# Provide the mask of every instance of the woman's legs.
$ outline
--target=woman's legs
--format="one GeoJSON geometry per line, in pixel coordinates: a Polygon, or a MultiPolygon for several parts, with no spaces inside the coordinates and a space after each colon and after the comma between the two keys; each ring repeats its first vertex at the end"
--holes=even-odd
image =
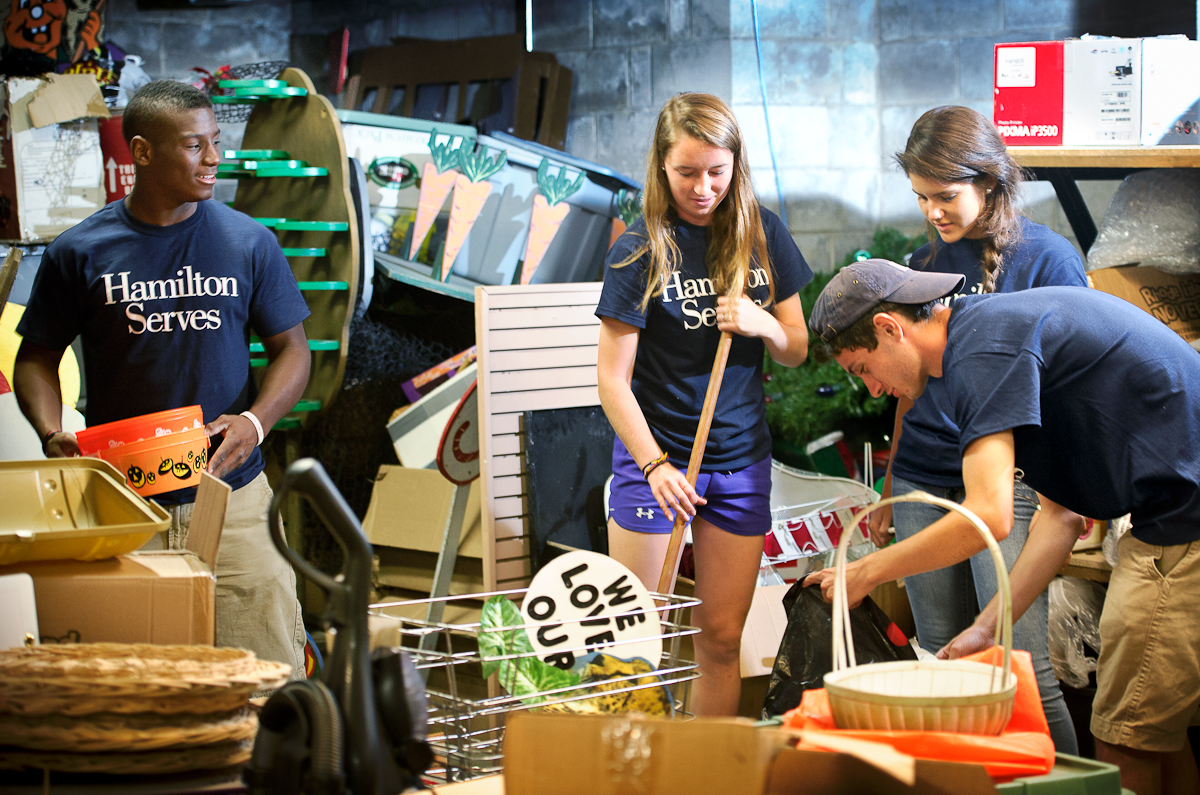
{"type": "MultiPolygon", "coordinates": [[[[722,530],[698,517],[692,523],[693,542],[696,570],[696,596],[702,604],[692,609],[691,620],[701,631],[693,637],[696,659],[701,675],[691,686],[691,709],[698,716],[736,716],[741,693],[740,646],[743,627],[752,601],[763,547],[762,536],[739,536],[722,530]]],[[[670,538],[669,534],[638,533],[627,530],[609,520],[609,555],[629,567],[651,591],[656,589],[670,538]]]]}
{"type": "Polygon", "coordinates": [[[742,536],[727,532],[697,517],[692,524],[696,573],[696,596],[702,604],[692,609],[692,622],[702,631],[693,637],[697,661],[702,677],[693,683],[691,699],[692,710],[696,716],[732,716],[737,714],[741,693],[740,646],[743,629],[756,586],[763,548],[763,536],[742,536]]]}
{"type": "MultiPolygon", "coordinates": [[[[1044,591],[1030,606],[1020,619],[1013,624],[1013,646],[1031,654],[1044,710],[1057,752],[1078,755],[1078,745],[1073,723],[1049,658],[1048,647],[1048,594],[1044,591]]],[[[999,543],[1007,570],[1011,570],[1028,537],[1030,524],[1037,509],[1037,494],[1022,482],[1014,485],[1014,523],[1009,535],[999,543]]],[[[970,558],[970,563],[979,605],[987,605],[998,590],[995,565],[990,554],[986,550],[970,558]]]]}

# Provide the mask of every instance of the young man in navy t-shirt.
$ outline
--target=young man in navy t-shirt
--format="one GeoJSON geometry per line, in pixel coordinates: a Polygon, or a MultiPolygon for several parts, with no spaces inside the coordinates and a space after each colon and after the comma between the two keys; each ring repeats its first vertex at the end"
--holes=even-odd
{"type": "MultiPolygon", "coordinates": [[[[66,347],[79,335],[84,351],[89,426],[199,403],[209,436],[223,436],[211,453],[208,471],[233,486],[217,563],[216,644],[247,647],[263,658],[292,664],[295,674],[303,676],[303,629],[292,570],[270,541],[265,517],[271,496],[259,447],[264,433],[295,405],[308,382],[310,355],[302,322],[310,313],[275,237],[263,225],[211,199],[219,159],[219,129],[206,94],[179,82],[159,81],[142,88],[125,109],[122,128],[135,165],[135,184],[128,198],[111,203],[57,238],[44,252],[27,308],[18,329],[23,338],[16,361],[14,387],[22,410],[41,438],[49,457],[80,455],[74,436],[62,431],[57,365],[66,347]],[[269,361],[260,391],[251,377],[248,346],[251,328],[260,336],[269,361]]],[[[170,547],[184,547],[196,492],[192,487],[155,496],[171,513],[170,547]]]]}
{"type": "MultiPolygon", "coordinates": [[[[879,259],[845,267],[821,293],[809,324],[825,344],[813,354],[833,356],[850,374],[861,377],[873,395],[921,396],[929,379],[942,379],[940,409],[959,427],[966,506],[980,516],[998,540],[1008,535],[1013,516],[1012,483],[1017,469],[1036,492],[1074,512],[1104,520],[1132,514],[1132,531],[1122,539],[1100,627],[1102,645],[1091,727],[1099,759],[1120,765],[1123,786],[1141,794],[1200,791],[1200,777],[1187,740],[1187,727],[1200,717],[1200,627],[1195,620],[1200,581],[1200,355],[1158,320],[1120,299],[1081,287],[1047,287],[1025,292],[958,297],[948,308],[937,300],[960,289],[961,275],[917,272],[879,259]]],[[[853,604],[879,583],[957,563],[982,550],[982,542],[962,517],[951,513],[915,536],[851,564],[847,571],[848,596],[853,604]]],[[[1075,529],[1048,522],[1035,525],[1011,575],[1015,618],[1047,587],[1074,544],[1075,529]]],[[[972,626],[939,654],[956,656],[991,645],[997,617],[994,599],[972,626]]],[[[825,570],[807,581],[831,592],[832,573],[825,570]]]]}

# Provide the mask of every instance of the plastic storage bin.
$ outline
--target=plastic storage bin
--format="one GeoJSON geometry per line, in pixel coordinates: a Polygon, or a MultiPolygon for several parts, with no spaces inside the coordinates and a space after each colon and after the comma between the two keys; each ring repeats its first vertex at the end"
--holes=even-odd
{"type": "Polygon", "coordinates": [[[62,559],[97,560],[127,553],[140,548],[155,534],[168,528],[171,519],[163,508],[140,497],[125,484],[123,476],[109,463],[93,458],[58,458],[38,461],[0,462],[0,499],[6,508],[0,513],[0,565],[29,561],[62,559]]]}
{"type": "Polygon", "coordinates": [[[1010,782],[995,785],[997,792],[1006,795],[1123,795],[1134,795],[1128,790],[1123,790],[1120,783],[1119,769],[1114,765],[1074,756],[1057,753],[1055,767],[1047,775],[1014,779],[1010,782]]]}

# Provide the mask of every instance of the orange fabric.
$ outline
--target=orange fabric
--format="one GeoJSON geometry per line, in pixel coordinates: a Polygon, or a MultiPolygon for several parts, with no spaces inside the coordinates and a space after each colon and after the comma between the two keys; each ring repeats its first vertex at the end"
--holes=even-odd
{"type": "MultiPolygon", "coordinates": [[[[1013,651],[1012,666],[1018,680],[1013,715],[1007,727],[998,737],[943,732],[891,731],[854,731],[837,729],[834,723],[827,693],[824,689],[805,691],[799,707],[784,715],[784,725],[808,733],[835,732],[842,736],[888,744],[899,751],[918,758],[981,764],[993,779],[1007,779],[1048,773],[1054,765],[1055,753],[1042,706],[1030,655],[1022,651],[1013,651]]],[[[962,659],[981,662],[999,662],[1002,650],[996,647],[962,659]]]]}

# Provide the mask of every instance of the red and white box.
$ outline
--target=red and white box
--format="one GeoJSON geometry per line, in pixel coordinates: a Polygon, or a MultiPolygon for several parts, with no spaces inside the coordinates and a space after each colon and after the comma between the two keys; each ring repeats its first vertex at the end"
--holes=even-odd
{"type": "Polygon", "coordinates": [[[1060,41],[997,43],[994,50],[994,111],[993,120],[1008,145],[1059,145],[1063,144],[1064,42],[1060,41]]]}

